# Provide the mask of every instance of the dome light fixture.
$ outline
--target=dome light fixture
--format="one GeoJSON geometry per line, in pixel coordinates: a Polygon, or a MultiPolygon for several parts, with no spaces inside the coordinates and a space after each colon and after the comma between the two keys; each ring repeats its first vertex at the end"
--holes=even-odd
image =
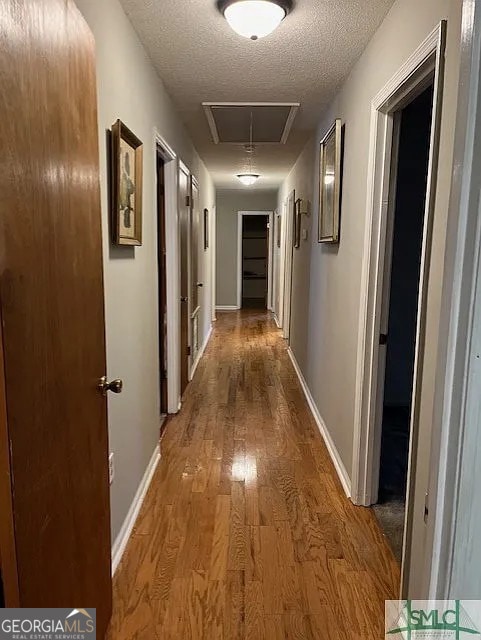
{"type": "Polygon", "coordinates": [[[243,185],[247,186],[251,186],[255,184],[260,177],[258,174],[238,174],[237,177],[243,185]]]}
{"type": "Polygon", "coordinates": [[[244,37],[253,40],[257,40],[271,34],[280,24],[291,10],[293,5],[291,0],[218,0],[217,4],[220,11],[224,16],[231,27],[235,32],[244,37]]]}

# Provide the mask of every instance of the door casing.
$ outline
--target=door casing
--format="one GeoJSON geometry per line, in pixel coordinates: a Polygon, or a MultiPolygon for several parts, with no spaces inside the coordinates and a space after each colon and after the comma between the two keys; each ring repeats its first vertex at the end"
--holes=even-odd
{"type": "Polygon", "coordinates": [[[291,314],[292,294],[293,265],[294,257],[294,227],[295,205],[296,196],[294,189],[288,196],[285,206],[285,213],[283,227],[284,231],[283,236],[283,254],[284,252],[283,271],[284,279],[283,288],[283,305],[282,322],[283,336],[290,345],[291,314]]]}
{"type": "Polygon", "coordinates": [[[444,54],[446,39],[446,21],[439,24],[375,98],[372,104],[370,157],[368,171],[368,195],[363,266],[362,270],[356,402],[355,414],[356,418],[353,448],[352,499],[357,504],[368,506],[376,500],[381,430],[375,419],[378,408],[380,350],[379,339],[381,331],[382,311],[389,222],[392,161],[394,151],[396,112],[408,104],[430,84],[434,84],[433,117],[428,174],[417,325],[415,369],[411,418],[411,432],[401,592],[404,598],[408,588],[416,469],[414,464],[419,428],[420,393],[422,379],[429,269],[436,185],[444,72],[444,54]]]}
{"type": "Polygon", "coordinates": [[[181,380],[180,393],[182,397],[189,383],[190,366],[191,356],[189,352],[190,348],[190,328],[191,308],[190,245],[190,234],[191,214],[190,201],[191,197],[190,184],[190,172],[183,163],[179,163],[179,225],[180,247],[180,347],[179,351],[181,380]]]}
{"type": "Polygon", "coordinates": [[[164,196],[165,216],[166,252],[166,263],[167,281],[166,286],[167,306],[167,380],[168,414],[176,414],[180,407],[180,344],[180,255],[179,222],[179,165],[177,155],[175,151],[158,131],[154,129],[154,159],[159,152],[164,162],[164,175],[165,191],[164,196]]]}

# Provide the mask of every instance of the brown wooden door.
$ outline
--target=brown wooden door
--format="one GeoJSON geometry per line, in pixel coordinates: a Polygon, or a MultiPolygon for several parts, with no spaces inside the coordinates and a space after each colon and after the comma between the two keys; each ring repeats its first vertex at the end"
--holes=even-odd
{"type": "Polygon", "coordinates": [[[189,255],[190,205],[190,177],[180,168],[179,175],[180,247],[181,277],[181,355],[181,395],[183,395],[189,380],[189,318],[190,314],[189,293],[189,255]]]}
{"type": "Polygon", "coordinates": [[[25,607],[97,607],[98,638],[102,638],[111,613],[110,536],[107,418],[106,399],[97,391],[98,380],[106,372],[95,64],[93,37],[72,0],[4,0],[0,5],[1,54],[0,59],[0,145],[2,156],[0,178],[0,296],[3,327],[3,383],[0,389],[0,420],[1,440],[8,443],[11,455],[0,457],[10,468],[1,468],[2,496],[6,496],[10,472],[13,489],[8,526],[2,513],[2,557],[8,550],[8,541],[17,556],[4,573],[7,604],[25,607]],[[13,518],[14,536],[8,530],[13,518]]]}

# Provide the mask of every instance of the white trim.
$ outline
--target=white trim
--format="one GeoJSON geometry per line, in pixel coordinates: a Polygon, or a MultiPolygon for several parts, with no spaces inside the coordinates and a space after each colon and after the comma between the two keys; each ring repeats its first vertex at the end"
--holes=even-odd
{"type": "MultiPolygon", "coordinates": [[[[433,441],[432,458],[440,464],[433,465],[430,481],[430,512],[434,516],[428,520],[427,547],[425,573],[426,591],[431,599],[447,599],[451,595],[455,544],[458,533],[457,511],[462,470],[465,463],[463,455],[463,442],[475,424],[466,420],[468,392],[469,350],[472,340],[476,282],[476,266],[479,260],[481,230],[480,226],[481,214],[479,210],[481,139],[479,135],[481,126],[480,72],[481,64],[481,12],[478,4],[470,0],[463,0],[463,44],[461,56],[457,119],[449,217],[446,247],[442,307],[444,311],[441,319],[434,419],[436,432],[440,436],[433,441]]],[[[466,572],[478,569],[470,561],[466,565],[466,572]]],[[[469,544],[464,545],[469,554],[469,544]]],[[[473,490],[478,489],[473,482],[473,490]]]]}
{"type": "Polygon", "coordinates": [[[114,576],[118,568],[123,556],[144,500],[161,457],[159,444],[157,444],[151,457],[125,519],[112,547],[112,576],[114,576]]]}
{"type": "Polygon", "coordinates": [[[181,158],[179,158],[179,169],[182,171],[190,178],[191,174],[189,167],[185,164],[181,158]]]}
{"type": "Polygon", "coordinates": [[[283,265],[284,273],[283,300],[282,327],[283,325],[283,336],[289,343],[290,337],[291,311],[294,250],[294,226],[295,190],[292,190],[288,196],[285,208],[285,222],[283,226],[285,230],[283,237],[284,243],[284,261],[283,265]]]}
{"type": "MultiPolygon", "coordinates": [[[[272,228],[273,211],[238,211],[237,248],[237,308],[242,308],[242,264],[243,216],[264,216],[268,217],[270,226],[272,228]]],[[[269,308],[272,290],[272,278],[271,274],[272,264],[272,252],[269,245],[268,252],[268,269],[267,280],[268,288],[266,304],[267,308],[269,308]]]]}
{"type": "Polygon", "coordinates": [[[191,380],[193,379],[197,368],[212,335],[213,329],[212,324],[209,329],[208,333],[201,347],[198,352],[196,359],[192,367],[191,374],[191,380]]]}
{"type": "Polygon", "coordinates": [[[241,308],[236,305],[218,305],[215,307],[216,311],[223,312],[233,311],[237,311],[241,308]]]}
{"type": "Polygon", "coordinates": [[[180,395],[180,266],[178,200],[178,161],[176,153],[165,139],[154,128],[154,153],[159,147],[164,156],[165,203],[166,248],[167,318],[167,377],[168,413],[177,413],[180,395]]]}
{"type": "Polygon", "coordinates": [[[278,249],[279,270],[278,277],[279,296],[278,297],[278,317],[280,328],[283,328],[284,318],[285,290],[285,256],[286,258],[285,249],[286,227],[286,212],[287,204],[285,200],[281,205],[282,207],[282,212],[279,212],[279,219],[281,226],[281,245],[278,249]]]}
{"type": "Polygon", "coordinates": [[[274,255],[275,257],[273,241],[275,241],[274,224],[274,213],[272,210],[269,214],[269,225],[268,236],[269,240],[268,255],[268,287],[267,308],[269,311],[273,311],[274,285],[274,255]]]}
{"type": "Polygon", "coordinates": [[[281,325],[280,324],[279,320],[276,314],[277,313],[273,313],[273,319],[278,329],[282,329],[281,325]]]}
{"type": "Polygon", "coordinates": [[[216,230],[216,222],[217,214],[216,205],[213,203],[211,214],[209,218],[210,227],[209,232],[209,249],[211,253],[211,321],[216,322],[216,290],[217,284],[216,277],[217,279],[216,271],[217,253],[216,230]]]}
{"type": "Polygon", "coordinates": [[[420,276],[410,437],[401,585],[401,594],[404,598],[409,591],[413,531],[419,527],[419,514],[414,514],[414,505],[416,498],[416,466],[418,462],[418,446],[428,292],[438,159],[444,68],[444,53],[446,38],[446,22],[442,21],[384,87],[373,101],[371,115],[371,137],[368,170],[367,207],[362,271],[360,313],[358,337],[358,361],[356,387],[352,478],[353,502],[366,506],[377,501],[379,482],[379,463],[382,429],[381,421],[377,419],[378,400],[382,381],[381,358],[379,339],[384,299],[383,294],[387,252],[387,237],[391,184],[391,177],[395,114],[406,106],[430,84],[434,85],[433,110],[420,276]]]}
{"type": "MultiPolygon", "coordinates": [[[[426,39],[373,100],[371,111],[371,133],[368,168],[367,207],[363,256],[361,287],[361,309],[358,333],[358,343],[353,454],[352,484],[353,502],[364,505],[372,504],[377,489],[373,486],[374,420],[377,386],[377,377],[381,308],[382,302],[384,261],[387,215],[389,203],[389,196],[393,123],[393,112],[402,107],[404,101],[408,101],[415,85],[421,83],[432,74],[439,60],[445,26],[442,22],[426,39]]],[[[428,272],[426,248],[429,233],[425,233],[423,252],[424,265],[422,271],[428,272]]],[[[428,199],[427,206],[426,225],[430,224],[428,208],[432,205],[428,199]]],[[[422,316],[422,305],[418,305],[422,316]]]]}
{"type": "Polygon", "coordinates": [[[164,160],[167,162],[177,159],[177,155],[174,150],[166,140],[158,131],[158,130],[154,128],[154,137],[156,146],[158,145],[162,148],[164,156],[164,160]]]}
{"type": "Polygon", "coordinates": [[[281,139],[281,144],[287,144],[288,139],[295,119],[298,111],[300,107],[300,103],[291,103],[291,109],[288,117],[286,123],[281,139]]]}
{"type": "Polygon", "coordinates": [[[319,412],[303,374],[292,350],[291,347],[288,347],[288,353],[299,380],[307,401],[325,444],[345,493],[348,498],[351,496],[351,481],[343,462],[326,425],[319,412]]]}
{"type": "MultiPolygon", "coordinates": [[[[215,107],[290,107],[290,111],[282,134],[280,140],[276,142],[260,143],[255,144],[264,146],[278,144],[286,144],[296,116],[300,106],[300,102],[203,102],[202,106],[205,113],[212,136],[214,144],[226,144],[221,142],[212,108],[215,107]]],[[[244,144],[242,143],[233,143],[236,144],[244,144]]]]}

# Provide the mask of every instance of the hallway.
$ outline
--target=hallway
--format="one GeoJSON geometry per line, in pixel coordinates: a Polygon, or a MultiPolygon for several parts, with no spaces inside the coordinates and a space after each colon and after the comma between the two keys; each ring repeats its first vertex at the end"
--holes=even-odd
{"type": "Polygon", "coordinates": [[[346,498],[298,382],[284,343],[269,313],[257,311],[220,313],[207,351],[188,390],[182,411],[169,422],[162,443],[162,458],[114,582],[114,611],[108,640],[213,638],[238,639],[314,638],[318,640],[378,640],[384,633],[384,600],[398,597],[399,569],[371,510],[355,506],[346,498]]]}

